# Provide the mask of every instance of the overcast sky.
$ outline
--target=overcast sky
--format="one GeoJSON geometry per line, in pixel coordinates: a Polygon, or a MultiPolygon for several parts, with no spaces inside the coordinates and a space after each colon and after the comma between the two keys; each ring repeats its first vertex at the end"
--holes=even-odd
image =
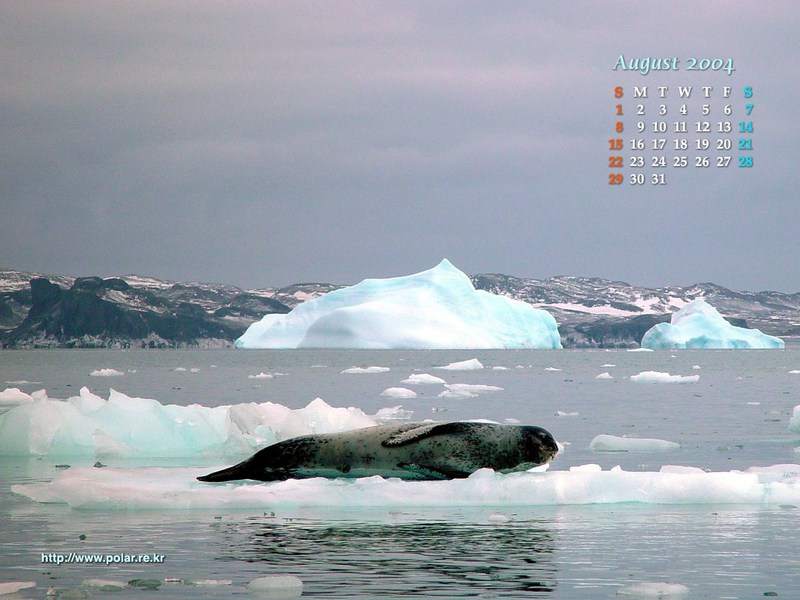
{"type": "MultiPolygon", "coordinates": [[[[246,287],[270,287],[310,281],[344,283],[423,271],[446,257],[468,274],[496,272],[539,279],[555,275],[597,276],[653,286],[710,281],[737,289],[800,292],[800,66],[800,2],[780,1],[369,2],[43,1],[0,3],[0,133],[0,267],[63,275],[145,274],[167,279],[224,282],[246,287]],[[614,88],[625,87],[625,145],[634,134],[632,86],[732,86],[733,128],[744,118],[743,87],[753,86],[753,168],[737,168],[738,149],[729,168],[666,168],[667,186],[632,186],[626,149],[623,186],[608,185],[608,142],[616,122],[614,88]],[[613,71],[619,57],[679,57],[679,71],[649,73],[613,71]],[[687,57],[733,59],[734,73],[685,71],[687,57]]],[[[670,94],[668,122],[671,128],[681,102],[670,94]]],[[[646,110],[655,112],[658,101],[651,92],[646,110]]],[[[709,101],[717,111],[725,104],[717,95],[709,101]]],[[[703,101],[695,94],[689,104],[695,112],[703,101]]],[[[691,129],[700,117],[684,117],[691,129]]]]}

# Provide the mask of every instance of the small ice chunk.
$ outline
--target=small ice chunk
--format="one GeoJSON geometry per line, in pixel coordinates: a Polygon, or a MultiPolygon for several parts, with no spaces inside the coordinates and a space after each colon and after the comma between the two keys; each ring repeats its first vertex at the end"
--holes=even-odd
{"type": "Polygon", "coordinates": [[[413,374],[406,379],[400,383],[415,385],[432,384],[441,384],[446,383],[444,379],[432,375],[430,374],[424,373],[422,374],[413,374]]]}
{"type": "Polygon", "coordinates": [[[792,374],[800,374],[800,369],[793,369],[795,370],[791,370],[787,373],[792,374]]]}
{"type": "Polygon", "coordinates": [[[500,366],[496,366],[492,367],[492,370],[501,371],[505,371],[509,370],[508,367],[500,366]]]}
{"type": "Polygon", "coordinates": [[[474,397],[482,393],[497,391],[502,391],[503,387],[489,385],[477,384],[445,384],[446,390],[440,393],[437,397],[444,398],[465,398],[474,397]]]}
{"type": "Polygon", "coordinates": [[[248,375],[249,380],[250,379],[270,379],[274,378],[274,375],[270,373],[262,372],[257,373],[259,374],[253,375],[248,375]]]}
{"type": "Polygon", "coordinates": [[[82,584],[87,587],[99,588],[103,591],[116,591],[125,589],[129,586],[126,581],[103,579],[85,579],[82,584]]]}
{"type": "Polygon", "coordinates": [[[602,434],[595,437],[590,444],[590,450],[597,452],[626,452],[630,451],[639,452],[648,452],[667,451],[680,448],[680,444],[660,439],[646,438],[632,438],[620,437],[606,434],[602,434]]]}
{"type": "Polygon", "coordinates": [[[612,375],[608,372],[603,372],[595,377],[595,379],[614,379],[612,375]]]}
{"type": "Polygon", "coordinates": [[[401,405],[393,407],[386,407],[379,409],[377,413],[374,416],[375,419],[381,421],[389,421],[410,419],[413,414],[412,410],[403,409],[401,405]]]}
{"type": "Polygon", "coordinates": [[[494,523],[505,523],[510,521],[512,518],[505,514],[496,512],[489,515],[488,521],[494,523]]]}
{"type": "Polygon", "coordinates": [[[21,590],[30,588],[35,587],[36,583],[28,581],[16,581],[14,582],[6,582],[0,583],[0,595],[7,595],[14,594],[21,590]]]}
{"type": "Polygon", "coordinates": [[[126,373],[110,368],[104,368],[102,369],[94,370],[88,375],[96,377],[107,377],[122,376],[126,373]]]}
{"type": "Polygon", "coordinates": [[[368,367],[351,367],[340,372],[343,374],[370,374],[381,373],[390,371],[390,367],[374,366],[368,367]]]}
{"type": "Polygon", "coordinates": [[[616,366],[615,364],[606,363],[606,364],[601,365],[601,367],[606,368],[612,368],[616,366]]]}
{"type": "Polygon", "coordinates": [[[271,575],[257,578],[249,582],[247,587],[251,591],[268,598],[294,598],[302,595],[303,582],[298,577],[291,575],[271,575]]]}
{"type": "Polygon", "coordinates": [[[700,370],[703,368],[699,365],[693,365],[692,368],[694,370],[700,370]]]}
{"type": "Polygon", "coordinates": [[[577,412],[566,412],[558,410],[555,414],[556,416],[563,417],[573,416],[577,416],[580,414],[577,412]]]}
{"type": "Polygon", "coordinates": [[[631,376],[630,380],[634,382],[647,383],[696,383],[699,379],[699,375],[686,376],[674,375],[665,372],[649,371],[645,371],[635,375],[631,376]]]}
{"type": "Polygon", "coordinates": [[[484,365],[476,358],[455,362],[443,366],[435,367],[436,368],[444,370],[451,370],[462,371],[483,369],[484,365]]]}
{"type": "Polygon", "coordinates": [[[559,372],[563,370],[561,368],[551,367],[547,367],[543,370],[550,372],[559,372]]]}
{"type": "Polygon", "coordinates": [[[649,348],[630,348],[632,349],[627,349],[627,352],[653,352],[653,350],[649,348]]]}
{"type": "Polygon", "coordinates": [[[401,387],[390,387],[381,392],[381,396],[391,397],[398,398],[413,398],[417,397],[417,393],[410,389],[401,387]]]}
{"type": "Polygon", "coordinates": [[[665,582],[646,582],[627,585],[621,588],[617,592],[618,596],[641,598],[649,598],[668,599],[685,597],[689,593],[689,589],[685,586],[681,584],[665,582]]]}

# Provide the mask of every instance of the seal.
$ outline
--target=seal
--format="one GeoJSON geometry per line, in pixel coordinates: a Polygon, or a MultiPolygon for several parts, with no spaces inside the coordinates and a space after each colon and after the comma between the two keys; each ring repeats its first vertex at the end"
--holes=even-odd
{"type": "Polygon", "coordinates": [[[234,466],[196,478],[205,482],[220,482],[244,479],[275,481],[316,477],[351,478],[377,475],[412,480],[440,480],[466,477],[481,468],[490,468],[503,473],[526,470],[550,461],[558,452],[556,441],[547,430],[535,426],[469,422],[382,424],[339,433],[306,435],[282,441],[262,449],[248,459],[234,466]]]}

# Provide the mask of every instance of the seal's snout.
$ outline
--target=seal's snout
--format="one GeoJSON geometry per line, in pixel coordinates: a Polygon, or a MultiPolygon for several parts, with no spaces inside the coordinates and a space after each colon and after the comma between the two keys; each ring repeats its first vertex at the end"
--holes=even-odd
{"type": "Polygon", "coordinates": [[[544,463],[548,462],[554,458],[559,452],[559,448],[557,443],[553,436],[547,430],[537,427],[532,427],[530,433],[529,442],[531,449],[534,453],[539,455],[539,462],[544,463]]]}

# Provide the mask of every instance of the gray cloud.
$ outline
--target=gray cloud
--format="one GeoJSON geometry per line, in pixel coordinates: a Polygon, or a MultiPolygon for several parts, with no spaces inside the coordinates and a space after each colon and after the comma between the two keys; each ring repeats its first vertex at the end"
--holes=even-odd
{"type": "Polygon", "coordinates": [[[3,71],[0,170],[0,264],[13,268],[71,274],[142,272],[167,278],[224,281],[250,287],[314,280],[354,282],[363,278],[404,274],[427,268],[446,256],[467,272],[498,271],[537,278],[558,274],[605,276],[653,286],[708,280],[738,288],[800,291],[800,265],[790,259],[800,230],[796,206],[798,71],[800,8],[790,2],[675,2],[581,1],[566,3],[291,2],[43,3],[5,3],[2,8],[3,71]],[[755,169],[671,172],[668,186],[614,189],[607,185],[606,147],[613,116],[612,87],[642,85],[753,85],[757,93],[755,169]],[[733,57],[738,70],[732,75],[685,73],[621,73],[610,70],[619,55],[733,57]]]}

